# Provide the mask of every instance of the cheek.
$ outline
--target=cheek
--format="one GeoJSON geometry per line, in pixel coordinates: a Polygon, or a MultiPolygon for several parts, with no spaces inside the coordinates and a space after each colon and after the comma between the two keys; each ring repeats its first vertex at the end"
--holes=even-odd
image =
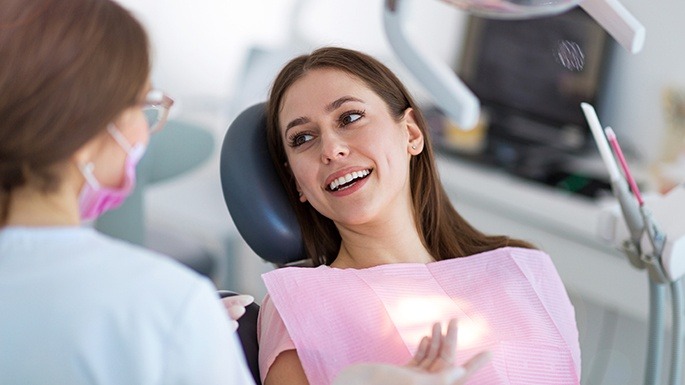
{"type": "Polygon", "coordinates": [[[149,140],[149,134],[147,120],[144,114],[141,110],[133,111],[125,116],[125,118],[116,123],[119,129],[124,135],[131,145],[138,143],[142,143],[147,144],[149,140]]]}
{"type": "Polygon", "coordinates": [[[94,172],[95,176],[102,185],[109,187],[115,187],[120,185],[123,181],[123,172],[125,160],[125,153],[118,145],[118,144],[113,142],[101,150],[98,154],[97,158],[93,159],[95,166],[94,172]]]}
{"type": "Polygon", "coordinates": [[[149,129],[148,125],[147,120],[143,114],[141,113],[136,120],[132,125],[134,127],[133,134],[133,139],[132,143],[142,143],[147,144],[150,138],[149,133],[149,129]]]}
{"type": "Polygon", "coordinates": [[[319,184],[317,174],[317,168],[311,165],[313,164],[297,156],[298,159],[293,159],[289,160],[290,170],[294,177],[296,182],[302,190],[311,191],[318,188],[319,184]]]}
{"type": "Polygon", "coordinates": [[[307,169],[302,162],[297,160],[293,161],[294,160],[289,160],[290,171],[294,177],[297,182],[301,185],[306,181],[307,177],[307,169]]]}

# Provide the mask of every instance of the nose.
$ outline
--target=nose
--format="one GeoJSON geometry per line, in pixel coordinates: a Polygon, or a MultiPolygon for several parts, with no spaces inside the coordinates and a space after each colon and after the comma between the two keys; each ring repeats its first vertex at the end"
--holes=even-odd
{"type": "Polygon", "coordinates": [[[346,142],[340,136],[333,132],[328,132],[321,135],[321,159],[324,164],[328,164],[333,161],[343,158],[349,154],[349,148],[346,142]]]}

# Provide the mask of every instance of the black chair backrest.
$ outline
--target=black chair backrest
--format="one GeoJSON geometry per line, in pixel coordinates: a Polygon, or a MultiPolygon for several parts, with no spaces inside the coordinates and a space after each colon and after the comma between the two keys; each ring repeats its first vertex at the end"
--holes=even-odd
{"type": "Polygon", "coordinates": [[[246,109],[232,122],[225,136],[220,155],[220,174],[224,197],[230,214],[240,234],[255,253],[263,259],[280,266],[302,260],[304,255],[300,229],[293,210],[288,201],[285,190],[274,168],[268,149],[266,138],[266,126],[265,103],[260,103],[246,109]]]}

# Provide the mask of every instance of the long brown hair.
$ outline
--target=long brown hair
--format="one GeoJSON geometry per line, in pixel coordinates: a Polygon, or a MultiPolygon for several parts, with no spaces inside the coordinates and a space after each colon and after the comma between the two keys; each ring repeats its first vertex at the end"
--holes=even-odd
{"type": "Polygon", "coordinates": [[[104,131],[108,123],[115,119],[121,112],[137,103],[149,76],[150,69],[148,39],[142,26],[131,14],[111,0],[3,0],[0,4],[0,226],[5,221],[12,189],[29,184],[45,192],[54,191],[60,184],[60,173],[69,157],[88,141],[104,131]]]}
{"type": "Polygon", "coordinates": [[[436,260],[441,260],[466,256],[506,246],[533,248],[529,243],[504,236],[488,236],[477,230],[458,214],[452,205],[440,181],[437,171],[426,122],[418,106],[399,79],[385,66],[376,59],[357,51],[334,47],[324,47],[316,50],[310,54],[297,57],[286,64],[274,81],[267,104],[267,140],[272,159],[280,177],[285,186],[290,201],[295,210],[302,232],[306,256],[316,265],[332,263],[340,249],[341,237],[333,222],[319,213],[310,205],[299,203],[293,175],[285,165],[287,160],[279,128],[279,115],[283,98],[291,85],[306,74],[310,69],[331,68],[344,71],[362,80],[367,86],[384,100],[390,112],[399,121],[408,107],[414,110],[416,121],[425,138],[425,145],[422,152],[410,160],[410,181],[415,221],[421,238],[425,246],[436,260]]]}

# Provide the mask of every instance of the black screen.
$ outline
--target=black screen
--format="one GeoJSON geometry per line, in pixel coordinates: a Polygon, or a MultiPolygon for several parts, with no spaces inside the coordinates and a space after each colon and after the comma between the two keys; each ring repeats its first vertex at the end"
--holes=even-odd
{"type": "Polygon", "coordinates": [[[606,61],[608,37],[604,30],[580,8],[575,8],[565,13],[549,17],[526,20],[505,20],[487,19],[470,16],[464,49],[459,68],[459,75],[480,99],[485,111],[490,112],[492,125],[499,131],[531,140],[542,142],[559,140],[548,131],[559,131],[573,127],[587,137],[589,131],[580,107],[581,101],[596,104],[600,90],[600,82],[606,61]]]}

